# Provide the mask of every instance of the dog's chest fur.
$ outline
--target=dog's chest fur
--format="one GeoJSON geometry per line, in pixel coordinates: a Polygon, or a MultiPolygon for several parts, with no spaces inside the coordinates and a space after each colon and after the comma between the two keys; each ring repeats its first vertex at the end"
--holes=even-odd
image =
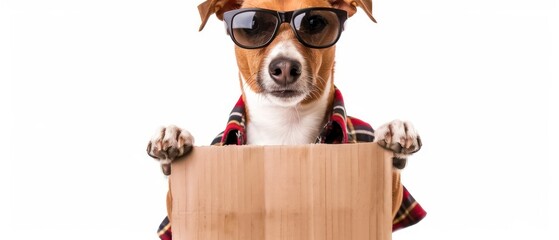
{"type": "Polygon", "coordinates": [[[245,100],[247,105],[249,117],[246,128],[247,140],[247,144],[254,145],[286,145],[307,144],[314,143],[325,122],[325,115],[329,103],[328,94],[327,94],[332,86],[328,85],[322,96],[314,102],[304,105],[299,105],[292,107],[283,107],[272,103],[263,96],[250,90],[245,90],[245,100]]]}

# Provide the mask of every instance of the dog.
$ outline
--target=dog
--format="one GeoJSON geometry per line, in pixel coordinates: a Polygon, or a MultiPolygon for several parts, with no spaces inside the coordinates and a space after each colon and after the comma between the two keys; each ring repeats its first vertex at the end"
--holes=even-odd
{"type": "MultiPolygon", "coordinates": [[[[425,216],[423,209],[417,204],[407,202],[405,207],[402,202],[414,200],[400,183],[400,170],[404,168],[408,157],[419,150],[422,144],[418,133],[412,124],[407,121],[395,120],[380,126],[375,131],[366,123],[360,120],[346,115],[341,94],[334,84],[335,45],[343,31],[345,21],[356,13],[359,7],[373,22],[377,22],[372,14],[372,0],[206,0],[198,6],[202,22],[198,30],[203,29],[210,16],[214,14],[225,23],[227,32],[235,44],[235,52],[241,88],[241,96],[232,112],[230,122],[235,122],[214,139],[213,145],[237,144],[264,145],[292,145],[318,143],[330,143],[375,142],[394,153],[393,170],[393,214],[395,218],[400,210],[402,215],[409,214],[411,204],[418,207],[417,213],[407,225],[413,224],[425,216]]],[[[188,153],[194,144],[194,138],[187,130],[172,125],[160,128],[149,142],[147,148],[148,155],[160,162],[164,175],[170,175],[172,161],[188,153]]],[[[396,223],[392,228],[398,228],[396,223]]]]}

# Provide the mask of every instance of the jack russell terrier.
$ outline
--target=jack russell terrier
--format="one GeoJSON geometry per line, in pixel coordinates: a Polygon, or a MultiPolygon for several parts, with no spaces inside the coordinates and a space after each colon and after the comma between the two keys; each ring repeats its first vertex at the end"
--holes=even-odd
{"type": "MultiPolygon", "coordinates": [[[[215,138],[212,145],[242,144],[261,145],[289,145],[319,143],[340,143],[375,142],[394,153],[393,166],[393,231],[419,222],[426,214],[400,182],[400,170],[404,168],[408,156],[422,148],[419,136],[411,122],[396,120],[385,124],[373,131],[370,125],[356,118],[347,116],[340,91],[334,84],[335,45],[343,30],[345,21],[357,12],[357,7],[361,8],[373,22],[377,22],[372,15],[372,1],[368,0],[222,0],[207,0],[198,6],[202,21],[199,31],[203,29],[210,16],[214,14],[225,23],[227,32],[235,44],[235,51],[242,94],[232,111],[226,129],[215,138]]],[[[163,173],[168,176],[171,172],[171,161],[188,153],[194,144],[194,138],[187,130],[171,125],[160,129],[148,143],[147,154],[160,162],[163,173]]],[[[159,228],[160,239],[171,239],[170,219],[166,217],[159,228]]],[[[167,202],[168,216],[171,216],[171,197],[168,193],[167,202]]]]}

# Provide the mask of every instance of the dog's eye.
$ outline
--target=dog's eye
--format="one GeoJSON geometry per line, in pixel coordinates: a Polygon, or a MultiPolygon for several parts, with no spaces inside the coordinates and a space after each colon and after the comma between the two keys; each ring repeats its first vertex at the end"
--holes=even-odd
{"type": "Polygon", "coordinates": [[[231,27],[232,31],[232,36],[235,42],[243,46],[258,47],[267,43],[274,35],[276,27],[279,19],[272,13],[259,11],[246,11],[234,16],[231,27]]]}
{"type": "Polygon", "coordinates": [[[322,32],[324,29],[328,24],[328,22],[323,16],[319,15],[311,15],[309,16],[305,16],[304,20],[302,21],[302,25],[299,31],[303,31],[308,34],[314,34],[322,32]]]}

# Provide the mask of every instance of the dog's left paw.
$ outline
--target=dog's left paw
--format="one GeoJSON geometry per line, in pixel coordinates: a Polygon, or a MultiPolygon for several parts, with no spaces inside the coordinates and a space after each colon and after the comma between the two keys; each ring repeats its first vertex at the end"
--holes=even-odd
{"type": "Polygon", "coordinates": [[[408,156],[420,150],[422,145],[421,140],[416,130],[411,123],[406,121],[395,120],[391,122],[383,125],[374,131],[375,141],[382,147],[391,151],[395,153],[397,158],[402,158],[404,159],[408,156]]]}

